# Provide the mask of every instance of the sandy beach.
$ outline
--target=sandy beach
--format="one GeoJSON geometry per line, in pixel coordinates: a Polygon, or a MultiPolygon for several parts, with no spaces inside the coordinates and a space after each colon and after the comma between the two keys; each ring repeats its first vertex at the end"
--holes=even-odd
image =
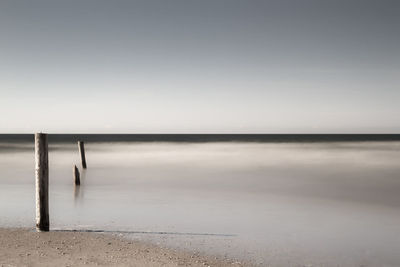
{"type": "Polygon", "coordinates": [[[113,235],[78,232],[48,232],[38,233],[31,229],[10,229],[0,228],[0,266],[94,266],[246,266],[242,263],[225,259],[220,259],[213,257],[208,257],[194,253],[183,252],[156,246],[148,243],[128,240],[113,235]]]}

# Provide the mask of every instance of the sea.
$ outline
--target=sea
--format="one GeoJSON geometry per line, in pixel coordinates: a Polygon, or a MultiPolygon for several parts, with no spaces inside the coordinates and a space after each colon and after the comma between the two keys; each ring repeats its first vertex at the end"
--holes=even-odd
{"type": "MultiPolygon", "coordinates": [[[[51,231],[86,231],[117,235],[189,252],[229,258],[259,266],[400,266],[400,134],[365,135],[361,134],[273,134],[112,134],[49,134],[49,199],[51,231]],[[77,144],[79,140],[85,142],[87,169],[82,169],[77,144]],[[81,172],[81,186],[74,186],[72,172],[75,164],[81,172]]],[[[25,134],[0,134],[0,227],[23,227],[35,230],[35,179],[34,136],[25,134]]]]}

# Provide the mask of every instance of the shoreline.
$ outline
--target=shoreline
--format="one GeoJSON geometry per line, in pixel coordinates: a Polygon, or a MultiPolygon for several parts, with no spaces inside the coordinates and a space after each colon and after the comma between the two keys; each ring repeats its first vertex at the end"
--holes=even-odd
{"type": "Polygon", "coordinates": [[[54,231],[38,233],[31,228],[0,228],[0,266],[203,266],[249,266],[249,264],[228,259],[224,259],[200,254],[196,252],[180,251],[151,244],[143,241],[131,240],[112,234],[81,232],[70,232],[54,231]]]}

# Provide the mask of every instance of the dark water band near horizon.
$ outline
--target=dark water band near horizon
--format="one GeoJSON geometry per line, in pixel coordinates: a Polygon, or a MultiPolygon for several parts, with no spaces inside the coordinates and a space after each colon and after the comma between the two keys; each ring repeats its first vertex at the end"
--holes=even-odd
{"type": "MultiPolygon", "coordinates": [[[[400,135],[143,135],[57,135],[49,134],[50,230],[63,230],[113,233],[170,247],[243,260],[262,266],[400,266],[400,135]],[[82,171],[76,140],[86,141],[86,155],[88,169],[82,171]],[[72,168],[76,164],[81,169],[81,186],[73,187],[72,168]]],[[[33,135],[3,135],[0,139],[0,227],[35,227],[35,200],[33,135]]]]}
{"type": "MultiPolygon", "coordinates": [[[[275,142],[357,142],[380,141],[400,141],[400,134],[53,134],[49,133],[49,141],[60,142],[68,142],[82,140],[94,142],[258,142],[262,143],[275,142]]],[[[34,134],[3,134],[0,134],[0,141],[24,141],[28,142],[33,140],[34,134]]]]}

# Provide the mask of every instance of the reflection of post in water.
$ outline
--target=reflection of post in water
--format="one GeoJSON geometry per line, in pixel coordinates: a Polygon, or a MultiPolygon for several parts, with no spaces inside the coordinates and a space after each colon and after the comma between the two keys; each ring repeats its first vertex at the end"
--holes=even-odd
{"type": "Polygon", "coordinates": [[[74,199],[77,200],[80,196],[80,186],[74,186],[74,199]]]}

